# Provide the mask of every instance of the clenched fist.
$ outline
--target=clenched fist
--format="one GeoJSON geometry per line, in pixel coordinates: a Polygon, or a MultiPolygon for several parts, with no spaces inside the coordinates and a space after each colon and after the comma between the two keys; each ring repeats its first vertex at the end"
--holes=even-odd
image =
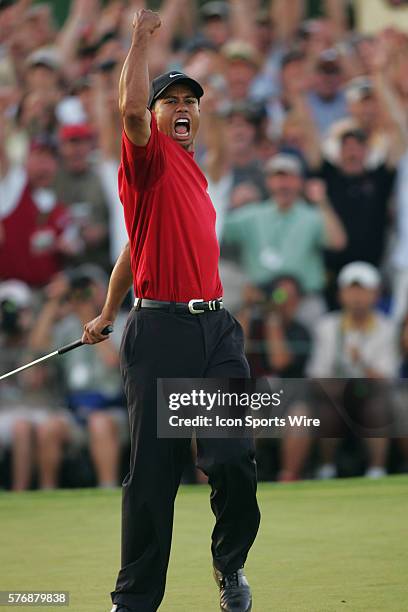
{"type": "Polygon", "coordinates": [[[152,33],[161,26],[161,20],[159,14],[152,11],[142,8],[135,13],[133,20],[133,26],[135,30],[152,33]]]}

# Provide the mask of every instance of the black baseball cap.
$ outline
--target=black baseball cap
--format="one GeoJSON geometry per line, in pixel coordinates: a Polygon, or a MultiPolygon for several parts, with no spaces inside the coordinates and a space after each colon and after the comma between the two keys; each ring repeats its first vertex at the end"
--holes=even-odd
{"type": "Polygon", "coordinates": [[[180,83],[183,82],[190,86],[195,96],[199,99],[203,96],[204,90],[198,82],[180,71],[174,70],[158,76],[151,82],[149,99],[148,104],[148,108],[151,109],[155,101],[163,94],[165,90],[176,82],[180,83]]]}

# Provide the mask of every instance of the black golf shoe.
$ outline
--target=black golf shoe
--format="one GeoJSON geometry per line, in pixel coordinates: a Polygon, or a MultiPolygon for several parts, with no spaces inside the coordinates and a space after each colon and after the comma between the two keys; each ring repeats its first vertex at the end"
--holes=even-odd
{"type": "Polygon", "coordinates": [[[123,604],[119,604],[114,604],[113,609],[112,607],[111,612],[132,612],[132,610],[128,607],[123,604]]]}
{"type": "Polygon", "coordinates": [[[243,568],[237,570],[237,571],[227,575],[222,574],[222,573],[214,567],[214,577],[220,590],[220,609],[224,612],[250,612],[252,608],[252,599],[250,587],[244,573],[243,568]]]}

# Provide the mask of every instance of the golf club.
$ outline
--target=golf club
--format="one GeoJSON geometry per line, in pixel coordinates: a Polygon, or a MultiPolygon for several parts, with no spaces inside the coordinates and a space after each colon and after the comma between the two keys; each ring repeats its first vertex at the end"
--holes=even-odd
{"type": "MultiPolygon", "coordinates": [[[[46,355],[20,367],[11,371],[0,376],[0,381],[6,378],[18,373],[35,365],[39,363],[47,360],[57,355],[61,355],[81,346],[85,344],[80,339],[73,342],[63,346],[53,351],[46,355]]],[[[104,328],[101,333],[104,335],[108,335],[113,332],[113,327],[110,325],[104,328]]]]}

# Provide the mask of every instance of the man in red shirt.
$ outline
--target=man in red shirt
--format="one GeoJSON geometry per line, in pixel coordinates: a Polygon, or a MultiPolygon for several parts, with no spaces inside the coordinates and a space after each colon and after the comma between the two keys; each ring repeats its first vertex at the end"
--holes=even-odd
{"type": "MultiPolygon", "coordinates": [[[[112,597],[115,612],[155,612],[163,598],[171,542],[174,500],[191,443],[185,439],[157,438],[156,378],[244,378],[250,375],[243,348],[243,332],[237,321],[223,308],[221,284],[218,273],[219,249],[215,233],[215,212],[207,191],[207,182],[193,158],[193,145],[199,122],[199,99],[204,93],[199,83],[176,70],[159,76],[149,85],[147,62],[149,43],[160,22],[158,15],[142,9],[135,15],[132,45],[123,67],[120,83],[120,106],[124,123],[119,185],[129,240],[112,273],[105,305],[100,316],[85,325],[83,340],[90,344],[104,340],[101,330],[111,324],[133,280],[136,300],[128,319],[121,347],[121,370],[128,403],[131,437],[130,470],[123,483],[122,532],[122,565],[112,597]]],[[[253,439],[201,439],[197,441],[199,466],[207,475],[212,488],[211,503],[216,518],[211,547],[216,581],[220,589],[221,610],[243,612],[251,609],[251,592],[242,569],[258,529],[260,516],[256,498],[256,470],[253,439]]]]}
{"type": "Polygon", "coordinates": [[[48,135],[39,135],[31,142],[25,166],[9,166],[3,156],[4,171],[0,173],[0,280],[17,279],[25,282],[32,287],[40,287],[49,282],[50,278],[62,269],[64,255],[72,253],[69,237],[70,219],[66,207],[59,202],[52,188],[52,182],[57,168],[55,143],[48,135]]]}

